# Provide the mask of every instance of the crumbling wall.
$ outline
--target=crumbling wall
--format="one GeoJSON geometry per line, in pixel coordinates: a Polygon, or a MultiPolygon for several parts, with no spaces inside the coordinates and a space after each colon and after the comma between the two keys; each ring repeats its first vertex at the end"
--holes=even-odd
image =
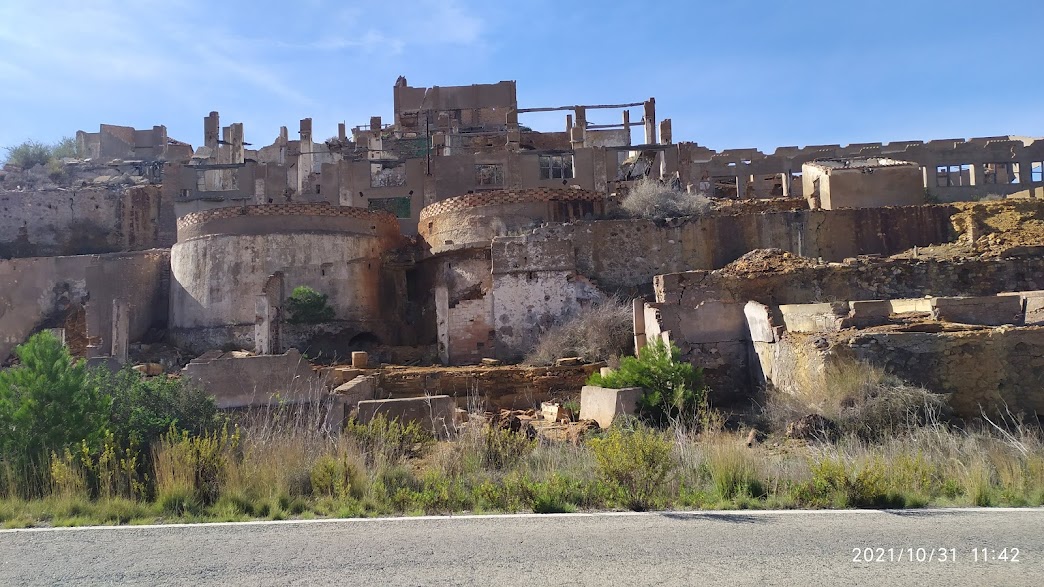
{"type": "MultiPolygon", "coordinates": [[[[797,178],[804,163],[818,159],[842,159],[882,157],[914,162],[922,168],[923,185],[931,195],[943,201],[972,200],[992,193],[1004,195],[1032,188],[1041,193],[1044,183],[1039,177],[1035,182],[1031,169],[1044,160],[1044,141],[1002,136],[967,139],[944,139],[929,141],[898,141],[890,143],[865,143],[845,145],[812,145],[804,147],[779,147],[770,155],[755,149],[727,149],[719,152],[693,143],[683,142],[678,145],[679,169],[683,183],[697,185],[702,177],[727,178],[746,188],[752,176],[765,175],[779,175],[786,179],[797,178]],[[950,172],[950,168],[962,170],[955,174],[950,172]]],[[[782,181],[789,189],[791,181],[782,181]]]]}
{"type": "Polygon", "coordinates": [[[140,252],[97,255],[33,258],[0,261],[0,360],[6,359],[14,347],[43,325],[56,320],[59,326],[61,318],[72,306],[87,306],[87,330],[96,346],[111,345],[111,311],[113,299],[118,299],[128,304],[130,340],[138,340],[154,325],[163,325],[167,312],[166,280],[164,276],[169,266],[169,252],[165,250],[151,250],[140,252]]]}
{"type": "Polygon", "coordinates": [[[326,393],[319,376],[297,350],[291,349],[284,354],[241,357],[200,358],[189,363],[182,371],[185,380],[198,386],[214,398],[218,408],[228,409],[316,402],[325,399],[326,393]]]}
{"type": "Polygon", "coordinates": [[[37,191],[0,191],[0,258],[94,254],[128,250],[138,250],[171,245],[160,231],[161,190],[154,185],[117,189],[101,188],[37,191]]]}
{"type": "Polygon", "coordinates": [[[545,254],[549,243],[565,243],[575,252],[573,268],[605,290],[623,290],[647,285],[655,275],[695,269],[713,269],[722,267],[754,249],[776,248],[813,258],[821,257],[828,261],[838,261],[861,254],[892,254],[917,246],[946,242],[951,239],[949,218],[953,211],[948,205],[869,209],[775,211],[751,214],[712,213],[704,216],[658,221],[639,219],[594,221],[542,226],[524,235],[522,242],[512,242],[513,251],[503,253],[516,257],[519,262],[545,254]]]}
{"type": "Polygon", "coordinates": [[[811,334],[788,334],[772,346],[771,371],[776,386],[783,389],[824,383],[822,379],[829,365],[854,359],[876,365],[911,383],[924,386],[934,392],[948,394],[948,403],[957,416],[971,419],[980,417],[983,412],[988,415],[1025,413],[1031,417],[1044,413],[1044,327],[1001,328],[935,332],[902,331],[846,333],[828,337],[811,334]]]}

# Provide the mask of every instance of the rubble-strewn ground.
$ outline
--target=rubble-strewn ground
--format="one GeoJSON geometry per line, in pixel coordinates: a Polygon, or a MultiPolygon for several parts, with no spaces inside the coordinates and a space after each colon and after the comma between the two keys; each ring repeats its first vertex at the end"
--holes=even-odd
{"type": "Polygon", "coordinates": [[[916,258],[951,259],[967,257],[1001,258],[1005,257],[1041,254],[1044,250],[1044,202],[1037,199],[1010,198],[1003,200],[951,204],[958,210],[951,218],[955,238],[952,242],[923,247],[896,255],[900,258],[916,258]]]}

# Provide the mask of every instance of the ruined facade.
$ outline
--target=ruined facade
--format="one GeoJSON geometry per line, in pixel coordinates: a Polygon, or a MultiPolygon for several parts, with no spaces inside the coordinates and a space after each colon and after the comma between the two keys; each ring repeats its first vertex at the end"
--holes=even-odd
{"type": "MultiPolygon", "coordinates": [[[[1044,282],[1037,262],[1044,243],[1033,228],[1042,223],[1044,140],[1016,137],[777,148],[771,155],[753,149],[711,150],[690,142],[674,142],[670,119],[659,119],[654,98],[626,104],[519,107],[514,81],[459,87],[412,87],[401,77],[393,87],[394,107],[390,124],[379,116],[322,141],[307,118],[300,121],[293,139],[285,126],[269,145],[250,145],[241,122],[223,126],[216,111],[203,118],[203,144],[196,149],[167,137],[164,126],[141,130],[105,125],[97,132],[76,135],[82,159],[64,162],[63,172],[6,169],[0,182],[0,356],[41,327],[80,328],[87,354],[119,356],[148,333],[195,355],[216,347],[276,355],[295,347],[311,355],[339,355],[369,344],[431,348],[444,364],[472,364],[488,358],[512,361],[524,356],[547,329],[586,306],[612,296],[639,299],[634,338],[664,337],[680,346],[688,360],[706,369],[719,401],[742,400],[766,383],[786,387],[785,358],[799,353],[826,364],[811,348],[872,359],[878,351],[893,371],[902,372],[905,358],[993,344],[1020,330],[988,352],[1015,360],[1037,344],[1030,315],[1044,282]],[[956,321],[944,312],[905,331],[874,328],[910,325],[901,301],[926,296],[954,306],[954,297],[987,296],[1016,291],[1021,310],[1001,324],[956,321]],[[699,215],[661,220],[622,217],[620,202],[639,179],[713,198],[709,211],[699,215]],[[316,324],[295,324],[288,312],[288,298],[296,286],[307,286],[326,296],[335,318],[316,324]],[[525,126],[526,113],[562,111],[563,130],[539,133],[525,126]],[[1001,209],[941,202],[1015,194],[1025,199],[1001,209]],[[967,259],[918,258],[916,250],[955,246],[967,259]],[[594,110],[618,111],[619,124],[591,124],[587,116],[594,110]],[[872,307],[885,314],[871,327],[858,321],[872,307]],[[999,256],[981,258],[1011,237],[1019,242],[999,256]],[[942,333],[954,340],[925,342],[922,335],[942,333]],[[858,345],[838,333],[856,327],[858,345]],[[761,248],[781,251],[768,257],[748,254],[761,248]]],[[[930,381],[970,397],[940,357],[930,381]]]]}

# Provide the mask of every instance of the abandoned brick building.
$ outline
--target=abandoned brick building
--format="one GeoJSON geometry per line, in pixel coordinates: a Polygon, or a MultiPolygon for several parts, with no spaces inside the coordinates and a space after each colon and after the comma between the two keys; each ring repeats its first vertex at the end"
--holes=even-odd
{"type": "MultiPolygon", "coordinates": [[[[217,111],[205,116],[200,148],[169,138],[163,125],[144,130],[102,124],[98,133],[77,133],[80,159],[65,161],[61,179],[36,170],[4,169],[0,209],[0,359],[41,327],[65,327],[70,345],[83,355],[126,359],[130,342],[163,339],[191,356],[222,347],[270,354],[311,347],[342,355],[363,344],[426,348],[443,364],[473,364],[485,358],[519,360],[550,325],[607,296],[637,297],[634,331],[638,342],[665,335],[723,386],[741,394],[759,381],[787,385],[775,362],[795,349],[800,334],[839,331],[835,325],[868,309],[858,303],[926,296],[981,296],[1016,291],[1022,313],[1009,319],[1023,344],[1044,344],[1027,313],[1044,283],[1032,253],[1021,252],[1026,268],[987,288],[953,276],[897,285],[891,289],[826,288],[792,295],[713,289],[694,297],[693,287],[757,249],[778,249],[805,261],[801,271],[847,272],[855,263],[871,273],[884,259],[927,247],[963,242],[970,247],[1004,228],[990,223],[987,203],[971,213],[963,201],[1015,195],[1021,215],[1035,218],[1044,189],[1044,140],[1007,136],[981,138],[776,148],[770,155],[751,148],[715,151],[691,142],[673,142],[670,118],[658,119],[654,98],[625,104],[519,107],[514,81],[458,87],[413,88],[402,77],[395,82],[392,123],[376,116],[354,129],[340,123],[336,136],[317,140],[310,119],[301,120],[294,140],[284,126],[271,144],[253,149],[240,122],[222,126],[217,111]],[[620,217],[620,203],[636,181],[650,180],[712,199],[712,209],[701,215],[663,220],[620,217]],[[292,289],[303,284],[327,295],[336,318],[318,325],[287,322],[284,305],[292,289]],[[524,125],[526,113],[563,111],[563,131],[538,133],[524,125]],[[853,304],[815,312],[818,327],[795,326],[796,304],[853,304]],[[616,111],[618,124],[589,124],[589,112],[616,111]]],[[[939,260],[941,276],[958,262],[939,260]]]]}

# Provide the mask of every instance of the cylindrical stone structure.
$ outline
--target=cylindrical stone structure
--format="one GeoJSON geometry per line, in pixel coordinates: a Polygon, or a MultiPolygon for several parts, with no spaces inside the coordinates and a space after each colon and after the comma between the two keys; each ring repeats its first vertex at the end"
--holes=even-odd
{"type": "Polygon", "coordinates": [[[319,203],[290,203],[220,208],[187,214],[178,219],[178,241],[171,249],[170,336],[177,345],[196,351],[226,347],[254,348],[259,296],[265,296],[272,303],[273,352],[280,352],[314,335],[345,340],[343,354],[350,352],[348,342],[355,336],[391,344],[397,343],[402,292],[396,290],[402,281],[388,275],[381,257],[401,244],[398,220],[391,213],[319,203]],[[333,309],[334,319],[321,325],[291,323],[286,301],[297,286],[305,286],[327,296],[327,305],[333,309]]]}

